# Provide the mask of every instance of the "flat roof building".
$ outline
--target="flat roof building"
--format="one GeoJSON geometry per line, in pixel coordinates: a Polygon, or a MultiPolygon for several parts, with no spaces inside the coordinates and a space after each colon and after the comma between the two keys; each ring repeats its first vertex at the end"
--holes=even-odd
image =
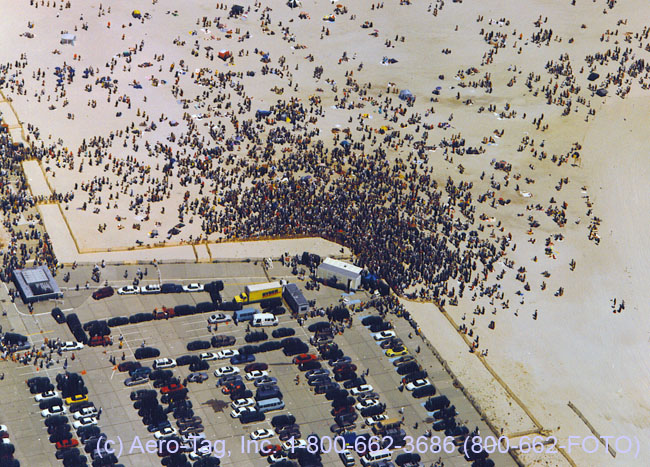
{"type": "Polygon", "coordinates": [[[63,295],[58,285],[50,271],[45,265],[31,268],[12,270],[13,280],[24,303],[32,303],[38,301],[59,298],[63,295]]]}
{"type": "Polygon", "coordinates": [[[361,268],[345,262],[331,258],[327,258],[317,267],[317,277],[327,282],[334,281],[342,285],[349,290],[355,290],[359,288],[361,283],[361,273],[363,269],[361,268]]]}

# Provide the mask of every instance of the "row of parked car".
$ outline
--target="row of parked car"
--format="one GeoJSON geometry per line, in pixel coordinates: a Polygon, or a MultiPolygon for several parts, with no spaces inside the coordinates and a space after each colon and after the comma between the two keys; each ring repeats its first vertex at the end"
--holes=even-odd
{"type": "Polygon", "coordinates": [[[15,452],[15,446],[11,442],[9,435],[8,429],[6,425],[0,425],[0,467],[20,467],[20,462],[16,459],[13,456],[15,452]]]}
{"type": "Polygon", "coordinates": [[[88,398],[88,391],[81,376],[76,373],[64,373],[56,375],[56,390],[48,377],[34,377],[27,381],[31,393],[35,394],[34,398],[39,405],[49,436],[49,441],[55,444],[56,450],[56,458],[63,461],[63,465],[73,467],[88,465],[88,457],[80,452],[80,440],[84,446],[84,451],[89,454],[93,466],[119,466],[116,456],[104,451],[97,451],[98,441],[101,436],[105,436],[98,427],[99,411],[88,398]],[[73,421],[71,426],[67,415],[72,415],[73,421]],[[78,439],[74,438],[72,427],[75,431],[78,439]]]}
{"type": "MultiPolygon", "coordinates": [[[[218,293],[222,291],[224,286],[222,281],[217,280],[204,285],[199,283],[191,283],[184,285],[172,283],[168,283],[158,284],[154,283],[141,287],[130,285],[124,286],[116,290],[119,295],[174,293],[195,292],[201,292],[205,291],[211,293],[218,293]]],[[[107,286],[98,289],[91,294],[93,299],[98,300],[112,296],[116,293],[113,287],[107,286]]]]}
{"type": "MultiPolygon", "coordinates": [[[[397,373],[401,376],[401,387],[407,390],[415,398],[428,398],[423,405],[430,417],[434,420],[431,428],[435,431],[444,431],[444,436],[454,437],[454,445],[459,446],[459,451],[464,454],[467,461],[472,461],[472,467],[493,467],[494,463],[484,451],[477,453],[472,452],[464,453],[465,438],[472,435],[466,426],[458,424],[456,417],[458,413],[445,395],[436,396],[436,387],[429,381],[427,373],[412,355],[400,351],[404,347],[403,343],[392,330],[392,326],[380,316],[373,315],[362,318],[361,323],[371,331],[373,337],[385,351],[386,356],[392,357],[391,351],[401,354],[392,361],[397,373]]],[[[414,465],[410,463],[406,465],[414,465]]]]}

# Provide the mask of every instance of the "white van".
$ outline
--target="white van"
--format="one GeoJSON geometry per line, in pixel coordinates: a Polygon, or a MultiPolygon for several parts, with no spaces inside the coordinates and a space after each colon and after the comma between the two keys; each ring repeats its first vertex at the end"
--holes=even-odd
{"type": "Polygon", "coordinates": [[[269,326],[274,326],[278,325],[278,320],[276,316],[271,313],[258,313],[253,316],[252,326],[256,327],[269,326]]]}
{"type": "Polygon", "coordinates": [[[278,398],[274,398],[270,399],[257,401],[256,408],[259,412],[266,412],[283,409],[285,406],[284,402],[278,398]]]}
{"type": "Polygon", "coordinates": [[[368,452],[367,451],[366,455],[361,458],[361,462],[364,466],[368,466],[374,463],[381,461],[389,461],[391,458],[391,454],[390,450],[386,449],[376,451],[368,452]]]}

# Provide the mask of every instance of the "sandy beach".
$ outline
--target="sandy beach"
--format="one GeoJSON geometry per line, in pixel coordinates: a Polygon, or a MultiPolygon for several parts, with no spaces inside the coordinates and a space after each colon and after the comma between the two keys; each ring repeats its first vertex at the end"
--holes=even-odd
{"type": "MultiPolygon", "coordinates": [[[[19,1],[15,9],[0,5],[0,88],[9,102],[0,102],[0,117],[16,143],[25,134],[32,158],[20,164],[59,262],[180,260],[186,261],[299,254],[308,249],[330,255],[354,253],[363,267],[384,277],[422,326],[423,331],[495,426],[517,443],[521,432],[537,429],[504,384],[560,446],[593,435],[630,439],[635,447],[628,454],[623,440],[612,455],[601,443],[593,454],[575,446],[564,453],[518,453],[526,465],[642,466],[650,455],[650,382],[647,279],[650,247],[648,133],[650,46],[647,2],[634,0],[490,2],[335,2],[316,0],[291,9],[282,1],[240,1],[244,14],[230,15],[233,4],[156,0],[144,4],[19,1]],[[294,236],[311,237],[301,242],[227,244],[214,241],[294,236]],[[61,44],[63,34],[74,35],[73,44],[61,44]],[[502,379],[500,385],[487,370],[484,362],[502,379]]],[[[5,229],[23,221],[14,197],[5,204],[5,229]]],[[[6,199],[24,189],[16,183],[2,186],[6,199]]],[[[17,252],[5,249],[5,270],[17,252]]]]}

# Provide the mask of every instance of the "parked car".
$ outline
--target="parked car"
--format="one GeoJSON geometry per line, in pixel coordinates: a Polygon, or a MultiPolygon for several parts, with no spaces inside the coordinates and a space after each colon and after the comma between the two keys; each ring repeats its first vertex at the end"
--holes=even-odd
{"type": "Polygon", "coordinates": [[[158,284],[153,283],[147,285],[140,288],[140,293],[143,294],[156,294],[161,293],[161,286],[158,284]]]}
{"type": "Polygon", "coordinates": [[[208,341],[201,340],[197,340],[195,341],[189,342],[186,347],[188,351],[205,350],[210,348],[212,344],[208,341]]]}
{"type": "Polygon", "coordinates": [[[272,331],[272,337],[275,338],[281,338],[295,335],[295,329],[291,328],[287,328],[286,327],[282,328],[279,328],[272,331]]]}
{"type": "Polygon", "coordinates": [[[92,297],[93,299],[98,300],[112,296],[114,293],[114,289],[111,287],[103,287],[99,289],[97,289],[94,293],[93,291],[92,297]]]}
{"type": "Polygon", "coordinates": [[[153,368],[155,369],[159,369],[172,368],[176,366],[176,362],[174,359],[168,358],[160,358],[162,359],[158,359],[153,362],[153,368]]]}
{"type": "Polygon", "coordinates": [[[134,353],[135,358],[139,360],[149,358],[156,358],[160,356],[160,352],[157,348],[149,347],[141,347],[136,349],[134,353]]]}
{"type": "Polygon", "coordinates": [[[230,321],[232,319],[231,316],[227,315],[223,313],[215,313],[217,314],[212,314],[208,319],[208,323],[211,324],[226,322],[230,321]]]}
{"type": "Polygon", "coordinates": [[[182,287],[183,292],[200,292],[204,291],[204,287],[202,284],[196,283],[191,283],[182,287]]]}
{"type": "Polygon", "coordinates": [[[232,365],[236,365],[245,363],[254,362],[255,360],[255,355],[251,354],[244,354],[240,353],[239,355],[234,355],[236,356],[231,357],[230,362],[232,365]]]}
{"type": "Polygon", "coordinates": [[[218,368],[214,371],[214,375],[217,377],[221,377],[221,376],[238,374],[241,370],[237,367],[230,366],[226,366],[224,367],[218,368]]]}
{"type": "Polygon", "coordinates": [[[216,348],[219,347],[231,346],[235,344],[236,340],[235,336],[227,335],[216,335],[211,338],[211,345],[216,348]]]}
{"type": "Polygon", "coordinates": [[[129,285],[121,287],[116,291],[120,295],[129,295],[136,294],[140,293],[140,288],[136,286],[129,285]]]}
{"type": "Polygon", "coordinates": [[[208,379],[208,374],[204,372],[193,372],[188,375],[187,380],[189,382],[196,382],[201,383],[206,380],[208,379]]]}

